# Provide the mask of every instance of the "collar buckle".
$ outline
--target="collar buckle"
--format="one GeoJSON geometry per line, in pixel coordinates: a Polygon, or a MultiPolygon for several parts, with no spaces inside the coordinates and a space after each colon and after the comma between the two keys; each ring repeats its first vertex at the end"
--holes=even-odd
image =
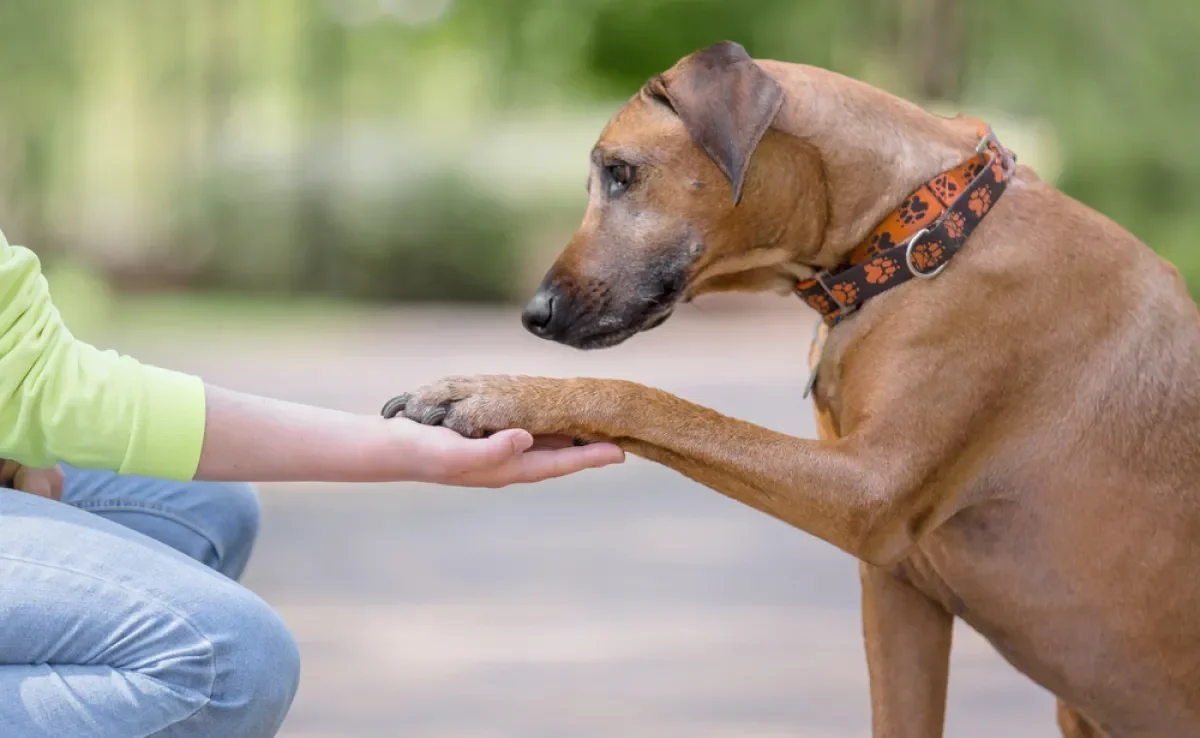
{"type": "Polygon", "coordinates": [[[844,303],[838,299],[833,289],[826,283],[825,279],[830,275],[826,269],[816,273],[814,278],[831,301],[838,307],[838,311],[826,317],[834,322],[842,320],[857,310],[858,306],[856,303],[844,303]]]}

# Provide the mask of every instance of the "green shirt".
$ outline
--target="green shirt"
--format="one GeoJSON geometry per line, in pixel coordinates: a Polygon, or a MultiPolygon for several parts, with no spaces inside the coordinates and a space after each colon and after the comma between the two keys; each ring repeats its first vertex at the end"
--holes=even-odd
{"type": "Polygon", "coordinates": [[[63,323],[50,298],[49,289],[35,254],[24,248],[11,246],[0,232],[0,456],[33,468],[48,468],[60,461],[79,467],[109,469],[120,473],[186,481],[196,474],[205,430],[206,407],[204,385],[199,378],[142,364],[112,351],[102,351],[74,338],[63,323]]]}

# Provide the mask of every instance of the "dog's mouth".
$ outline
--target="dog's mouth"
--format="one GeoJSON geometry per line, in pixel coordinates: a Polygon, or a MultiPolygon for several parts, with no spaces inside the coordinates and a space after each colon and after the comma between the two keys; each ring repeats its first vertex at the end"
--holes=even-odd
{"type": "Polygon", "coordinates": [[[598,324],[602,326],[599,330],[590,332],[578,337],[567,337],[563,342],[572,347],[585,350],[603,349],[618,345],[638,334],[652,330],[664,324],[673,314],[676,304],[673,302],[645,314],[643,318],[632,325],[609,327],[603,325],[606,321],[602,319],[598,324]]]}
{"type": "Polygon", "coordinates": [[[560,275],[549,277],[525,309],[522,320],[526,328],[539,337],[579,349],[591,350],[617,346],[635,335],[660,327],[671,317],[679,303],[688,301],[691,283],[690,264],[683,265],[666,263],[640,274],[636,284],[596,280],[577,283],[560,275]]]}

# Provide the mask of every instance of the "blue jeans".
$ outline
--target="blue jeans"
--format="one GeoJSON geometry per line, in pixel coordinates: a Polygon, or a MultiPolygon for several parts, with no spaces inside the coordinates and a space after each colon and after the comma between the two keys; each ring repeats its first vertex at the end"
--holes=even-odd
{"type": "Polygon", "coordinates": [[[250,555],[258,527],[259,506],[253,489],[247,485],[169,482],[66,468],[63,504],[12,490],[0,490],[0,737],[93,738],[190,737],[257,738],[276,735],[298,687],[299,657],[296,643],[281,619],[259,598],[236,583],[250,555]]]}

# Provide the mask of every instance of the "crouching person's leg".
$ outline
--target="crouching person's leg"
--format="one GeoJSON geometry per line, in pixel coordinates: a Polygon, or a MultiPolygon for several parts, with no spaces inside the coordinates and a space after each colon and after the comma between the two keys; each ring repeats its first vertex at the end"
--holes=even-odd
{"type": "Polygon", "coordinates": [[[80,470],[64,464],[63,502],[106,518],[157,540],[236,580],[244,571],[258,534],[260,517],[259,501],[253,485],[240,483],[200,482],[178,482],[131,476],[120,476],[108,471],[80,470]]]}
{"type": "Polygon", "coordinates": [[[181,553],[120,525],[66,505],[14,491],[0,491],[0,681],[0,735],[55,738],[80,735],[101,738],[220,736],[230,738],[256,738],[276,735],[298,687],[299,657],[295,641],[280,618],[255,594],[181,553]]]}

